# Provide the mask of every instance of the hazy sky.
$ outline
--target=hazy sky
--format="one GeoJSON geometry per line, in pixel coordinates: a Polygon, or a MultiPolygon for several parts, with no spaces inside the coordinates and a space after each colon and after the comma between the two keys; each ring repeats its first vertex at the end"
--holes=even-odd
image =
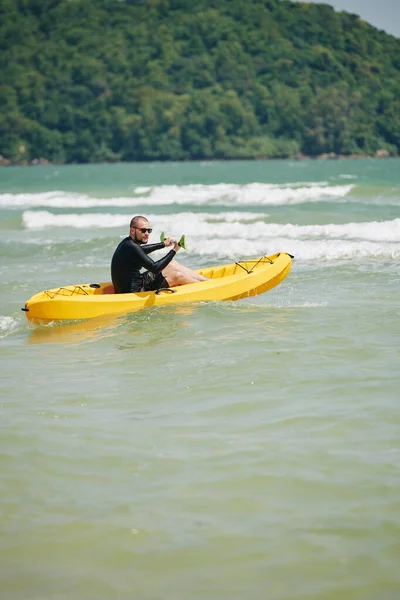
{"type": "Polygon", "coordinates": [[[361,18],[379,29],[382,29],[391,34],[400,38],[400,0],[310,0],[294,0],[297,1],[303,1],[314,2],[320,4],[328,4],[334,7],[338,11],[345,11],[359,15],[361,18]]]}

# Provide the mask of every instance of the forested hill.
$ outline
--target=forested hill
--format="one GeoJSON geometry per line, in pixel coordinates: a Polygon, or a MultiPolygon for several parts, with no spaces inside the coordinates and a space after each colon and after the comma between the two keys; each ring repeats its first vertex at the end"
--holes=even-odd
{"type": "Polygon", "coordinates": [[[279,157],[328,153],[342,154],[400,153],[400,40],[379,31],[352,14],[334,12],[331,6],[273,0],[0,0],[0,151],[4,163],[27,163],[41,159],[57,162],[80,162],[279,157]]]}

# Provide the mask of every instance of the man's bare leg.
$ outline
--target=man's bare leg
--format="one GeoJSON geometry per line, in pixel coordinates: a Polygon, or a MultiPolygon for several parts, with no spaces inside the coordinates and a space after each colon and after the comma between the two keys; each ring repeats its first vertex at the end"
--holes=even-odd
{"type": "Polygon", "coordinates": [[[175,260],[172,260],[162,271],[163,275],[167,280],[170,287],[174,287],[191,283],[197,283],[201,281],[206,281],[207,278],[192,270],[186,267],[175,260]]]}

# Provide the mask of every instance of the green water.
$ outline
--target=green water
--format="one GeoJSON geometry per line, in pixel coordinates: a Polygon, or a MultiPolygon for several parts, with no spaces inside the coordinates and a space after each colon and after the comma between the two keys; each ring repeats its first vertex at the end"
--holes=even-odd
{"type": "Polygon", "coordinates": [[[0,344],[2,375],[0,409],[0,463],[2,490],[0,498],[0,588],[2,600],[243,600],[397,600],[400,595],[400,413],[399,409],[400,163],[394,160],[206,163],[11,168],[0,170],[1,276],[0,344]],[[19,307],[35,292],[58,285],[108,279],[110,256],[135,213],[151,215],[156,240],[159,232],[185,233],[189,252],[178,257],[191,267],[230,262],[232,258],[283,250],[295,254],[291,273],[280,286],[261,296],[242,301],[160,309],[105,320],[32,327],[19,307]]]}

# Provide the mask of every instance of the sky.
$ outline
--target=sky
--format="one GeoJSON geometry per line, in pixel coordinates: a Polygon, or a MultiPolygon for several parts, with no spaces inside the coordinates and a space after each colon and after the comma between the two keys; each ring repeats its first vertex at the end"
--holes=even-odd
{"type": "Polygon", "coordinates": [[[295,1],[312,2],[320,4],[328,4],[334,7],[336,11],[344,11],[356,14],[369,23],[379,29],[382,29],[394,36],[400,38],[400,0],[308,0],[293,0],[295,1]]]}

